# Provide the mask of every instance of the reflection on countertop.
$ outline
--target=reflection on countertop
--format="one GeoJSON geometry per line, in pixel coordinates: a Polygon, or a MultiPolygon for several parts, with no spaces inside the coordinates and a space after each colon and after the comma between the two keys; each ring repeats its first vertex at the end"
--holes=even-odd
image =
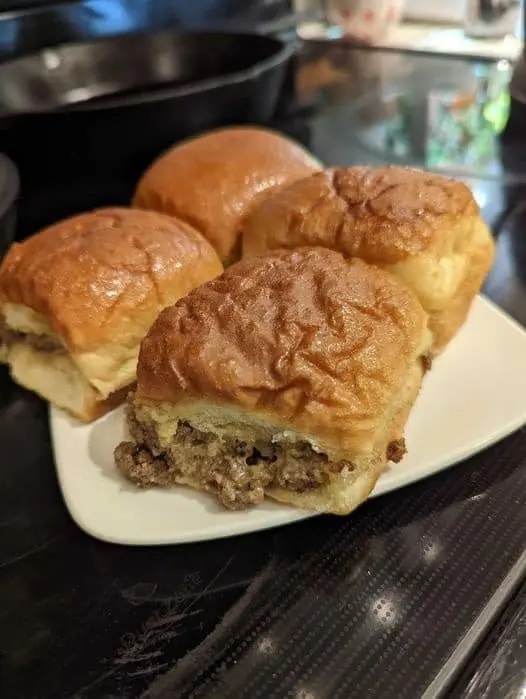
{"type": "Polygon", "coordinates": [[[525,582],[492,631],[484,641],[478,660],[469,664],[451,695],[453,699],[523,699],[526,695],[526,584],[525,582]]]}
{"type": "Polygon", "coordinates": [[[330,107],[322,116],[326,125],[331,121],[328,138],[337,130],[339,145],[345,140],[354,154],[357,146],[368,161],[409,164],[477,181],[486,180],[501,182],[509,176],[522,179],[522,169],[513,173],[502,167],[500,135],[508,122],[511,101],[509,87],[513,68],[508,61],[470,62],[457,59],[421,56],[415,61],[410,56],[381,52],[349,51],[342,45],[333,44],[317,58],[315,49],[321,44],[312,43],[305,51],[305,57],[300,64],[297,81],[301,100],[330,107]]]}

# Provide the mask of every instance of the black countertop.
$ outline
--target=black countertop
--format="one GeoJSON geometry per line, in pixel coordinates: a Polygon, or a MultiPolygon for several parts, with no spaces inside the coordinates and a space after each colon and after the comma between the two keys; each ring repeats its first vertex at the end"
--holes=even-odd
{"type": "Polygon", "coordinates": [[[455,698],[474,699],[513,699],[524,696],[524,688],[526,684],[526,585],[523,585],[516,596],[511,600],[503,614],[485,640],[477,654],[466,668],[452,694],[455,698]]]}
{"type": "MultiPolygon", "coordinates": [[[[173,547],[133,548],[113,546],[89,538],[72,523],[62,502],[53,466],[45,407],[38,399],[14,386],[3,371],[0,376],[0,600],[0,695],[9,699],[115,699],[180,697],[333,699],[370,696],[407,699],[438,696],[517,697],[524,696],[524,633],[526,553],[526,432],[521,431],[473,458],[427,480],[367,503],[349,518],[322,517],[267,532],[219,541],[173,547]]],[[[444,143],[430,150],[429,123],[416,141],[415,114],[421,114],[422,86],[436,91],[435,101],[447,101],[444,74],[464,95],[473,77],[487,85],[489,64],[360,50],[333,44],[306,45],[295,69],[297,96],[274,125],[304,141],[326,162],[343,163],[401,160],[465,173],[497,237],[497,259],[486,285],[486,294],[526,325],[526,208],[523,204],[522,142],[516,133],[490,139],[478,155],[468,157],[470,138],[464,133],[464,147],[455,155],[444,143]],[[383,127],[394,108],[399,118],[388,135],[383,127]],[[412,99],[383,99],[392,90],[412,99]]],[[[64,182],[26,184],[21,204],[21,235],[73,209],[127,200],[136,173],[113,189],[92,188],[69,204],[62,193],[73,186],[65,173],[64,182]]]]}

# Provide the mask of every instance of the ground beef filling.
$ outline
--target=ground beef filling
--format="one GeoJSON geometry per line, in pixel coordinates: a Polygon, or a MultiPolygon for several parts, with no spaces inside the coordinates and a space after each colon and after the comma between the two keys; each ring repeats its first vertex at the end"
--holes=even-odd
{"type": "Polygon", "coordinates": [[[258,442],[250,444],[236,440],[220,441],[216,435],[199,431],[185,422],[180,422],[170,450],[161,450],[153,424],[139,423],[131,413],[128,420],[131,433],[136,442],[124,442],[117,447],[115,457],[118,468],[125,476],[141,487],[169,487],[184,479],[214,494],[223,506],[229,509],[243,509],[263,501],[266,489],[277,488],[300,492],[305,492],[327,484],[333,475],[345,468],[352,470],[352,464],[346,461],[330,462],[326,454],[315,452],[308,443],[280,443],[258,442]]]}
{"type": "Polygon", "coordinates": [[[388,444],[387,451],[387,460],[395,463],[399,463],[402,460],[406,453],[405,439],[401,439],[392,441],[388,444]]]}
{"type": "Polygon", "coordinates": [[[433,355],[430,353],[426,353],[421,356],[422,366],[423,366],[424,374],[431,370],[433,361],[433,355]]]}
{"type": "Polygon", "coordinates": [[[66,352],[65,347],[49,336],[27,333],[17,332],[10,329],[4,322],[0,320],[0,346],[8,347],[17,342],[23,342],[42,352],[53,354],[66,352]]]}

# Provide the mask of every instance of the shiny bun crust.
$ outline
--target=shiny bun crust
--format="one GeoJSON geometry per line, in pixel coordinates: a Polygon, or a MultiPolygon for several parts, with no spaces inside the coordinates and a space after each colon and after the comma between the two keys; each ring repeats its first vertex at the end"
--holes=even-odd
{"type": "Polygon", "coordinates": [[[155,213],[114,208],[100,210],[76,216],[48,228],[21,243],[12,245],[0,267],[0,361],[8,364],[14,380],[82,420],[89,421],[117,405],[126,395],[122,390],[134,382],[140,342],[162,308],[172,304],[193,288],[221,273],[223,268],[213,248],[199,233],[183,222],[155,213]]]}
{"type": "Polygon", "coordinates": [[[4,300],[29,307],[46,319],[53,332],[60,337],[71,351],[89,351],[107,342],[128,346],[142,336],[161,308],[173,302],[201,283],[221,273],[222,267],[212,247],[201,235],[185,223],[157,213],[121,208],[107,208],[76,216],[49,227],[21,243],[12,245],[0,267],[0,294],[4,300]]]}
{"type": "Polygon", "coordinates": [[[466,217],[479,216],[478,207],[468,187],[460,182],[419,170],[391,166],[382,168],[359,167],[329,169],[293,184],[268,198],[244,223],[243,256],[250,257],[261,254],[270,249],[319,244],[338,250],[346,255],[389,265],[428,250],[449,250],[450,234],[446,232],[466,217]]]}
{"type": "Polygon", "coordinates": [[[291,183],[320,169],[320,163],[299,145],[276,133],[258,128],[241,127],[217,130],[178,145],[157,159],[145,173],[138,184],[132,206],[139,208],[159,211],[174,216],[191,224],[210,241],[223,261],[228,263],[240,256],[239,241],[243,219],[253,206],[266,192],[291,183]]]}
{"type": "Polygon", "coordinates": [[[479,290],[493,260],[494,246],[490,232],[481,219],[478,206],[467,186],[458,181],[418,170],[399,167],[352,167],[331,169],[294,183],[269,197],[245,220],[243,239],[243,257],[251,258],[272,249],[316,245],[337,250],[350,257],[356,257],[394,272],[410,285],[430,316],[430,327],[435,337],[435,351],[442,349],[466,319],[472,300],[479,290]]]}
{"type": "Polygon", "coordinates": [[[411,291],[395,277],[358,260],[346,261],[343,256],[330,250],[310,248],[288,252],[283,251],[233,265],[223,275],[191,292],[188,296],[161,313],[141,345],[136,402],[168,405],[172,417],[192,414],[192,403],[241,410],[247,417],[247,425],[255,416],[286,429],[301,431],[335,459],[373,451],[380,445],[384,460],[387,441],[400,436],[391,434],[394,406],[417,362],[419,367],[415,387],[410,388],[413,401],[421,381],[420,356],[428,350],[429,342],[425,313],[411,291]]]}

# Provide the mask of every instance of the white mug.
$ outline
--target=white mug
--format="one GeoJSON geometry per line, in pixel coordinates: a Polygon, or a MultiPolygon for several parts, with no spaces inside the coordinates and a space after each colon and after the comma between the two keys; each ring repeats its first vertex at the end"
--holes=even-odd
{"type": "Polygon", "coordinates": [[[345,34],[355,39],[369,43],[374,43],[386,37],[392,27],[399,23],[405,4],[405,0],[326,0],[326,12],[328,21],[341,27],[345,34]]]}

